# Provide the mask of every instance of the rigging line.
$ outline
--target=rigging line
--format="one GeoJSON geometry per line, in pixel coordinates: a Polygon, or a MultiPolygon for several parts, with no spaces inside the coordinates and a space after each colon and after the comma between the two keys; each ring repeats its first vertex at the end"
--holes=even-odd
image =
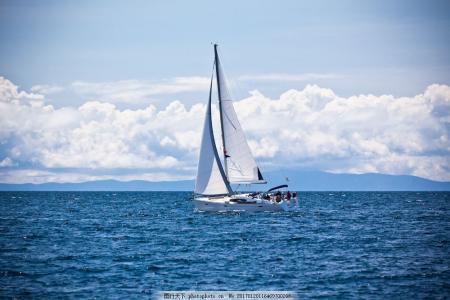
{"type": "MultiPolygon", "coordinates": [[[[233,79],[232,84],[238,91],[238,95],[239,94],[245,95],[246,93],[239,82],[239,80],[234,80],[233,79]]],[[[223,101],[229,101],[233,102],[232,98],[233,99],[238,99],[233,96],[233,92],[229,87],[226,88],[229,98],[231,98],[223,101]]],[[[237,130],[236,127],[238,125],[234,125],[227,113],[225,113],[225,115],[228,120],[231,124],[235,131],[237,130]]],[[[228,82],[227,77],[224,73],[222,63],[220,63],[221,66],[222,76],[224,80],[224,82],[228,82]]],[[[220,47],[219,49],[218,47],[218,51],[221,57],[223,57],[222,54],[220,47]]],[[[238,119],[237,121],[240,126],[240,123],[238,119]]]]}
{"type": "MultiPolygon", "coordinates": [[[[231,92],[228,86],[227,85],[227,81],[228,81],[226,76],[224,73],[222,64],[219,60],[220,67],[220,71],[222,78],[224,84],[223,85],[226,90],[225,92],[227,93],[230,99],[221,99],[222,102],[227,101],[231,101],[231,105],[233,106],[232,102],[233,96],[232,98],[231,92]]],[[[231,120],[231,119],[226,112],[222,112],[222,113],[228,120],[231,125],[234,129],[235,131],[237,130],[236,127],[231,120]]],[[[221,48],[217,47],[217,51],[220,56],[222,56],[221,48]]],[[[219,71],[219,67],[218,65],[218,69],[219,71]]],[[[218,78],[215,79],[218,80],[218,78]]]]}
{"type": "MultiPolygon", "coordinates": [[[[237,130],[235,126],[226,112],[224,114],[233,128],[234,128],[235,132],[237,130]]],[[[227,100],[230,101],[232,100],[227,100]]],[[[232,103],[231,105],[233,105],[232,103]]]]}
{"type": "Polygon", "coordinates": [[[223,79],[218,77],[224,76],[222,75],[224,74],[220,74],[220,62],[217,49],[219,45],[215,44],[214,47],[215,59],[216,69],[216,73],[217,89],[219,101],[219,109],[221,129],[222,140],[223,152],[223,159],[226,178],[228,179],[227,156],[226,151],[225,138],[223,122],[223,111],[222,98],[220,79],[223,79]]]}
{"type": "MultiPolygon", "coordinates": [[[[222,70],[222,74],[225,80],[228,84],[230,84],[237,90],[238,94],[246,95],[249,92],[244,92],[244,90],[240,84],[238,79],[229,81],[227,77],[224,73],[222,64],[221,63],[222,70]]],[[[230,99],[242,99],[242,97],[235,97],[235,96],[232,90],[228,87],[227,86],[227,91],[231,102],[232,100],[230,99]]],[[[221,50],[222,49],[218,48],[218,52],[220,55],[220,57],[224,57],[222,54],[221,50]]]]}
{"type": "Polygon", "coordinates": [[[214,73],[216,61],[214,57],[214,59],[212,68],[211,77],[211,81],[212,81],[214,77],[214,73]]]}
{"type": "MultiPolygon", "coordinates": [[[[214,57],[212,69],[211,74],[211,81],[212,83],[215,77],[214,75],[215,75],[216,62],[216,58],[214,57]]],[[[219,100],[218,98],[217,100],[217,104],[215,105],[220,105],[219,100]]],[[[211,112],[211,119],[212,117],[212,110],[211,112]]],[[[221,146],[222,150],[223,152],[223,146],[221,146]]],[[[211,86],[213,86],[212,84],[211,86]]],[[[217,81],[217,78],[216,79],[217,81]]]]}
{"type": "Polygon", "coordinates": [[[211,108],[213,79],[214,73],[214,68],[216,60],[216,58],[215,57],[212,73],[209,92],[209,99],[208,103],[207,112],[209,109],[209,119],[210,137],[212,145],[213,151],[217,166],[226,188],[229,195],[233,193],[232,189],[229,182],[227,178],[227,176],[223,169],[217,149],[214,136],[212,121],[212,113],[211,108]]]}

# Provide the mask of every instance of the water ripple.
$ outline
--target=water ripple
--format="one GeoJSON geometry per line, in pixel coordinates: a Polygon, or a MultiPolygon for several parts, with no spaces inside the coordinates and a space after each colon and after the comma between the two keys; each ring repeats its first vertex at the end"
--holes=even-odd
{"type": "Polygon", "coordinates": [[[0,297],[67,298],[145,298],[159,290],[294,290],[302,297],[356,298],[450,298],[450,193],[383,193],[319,192],[301,193],[301,210],[297,212],[279,213],[194,213],[190,193],[126,192],[1,192],[0,198],[0,297]]]}

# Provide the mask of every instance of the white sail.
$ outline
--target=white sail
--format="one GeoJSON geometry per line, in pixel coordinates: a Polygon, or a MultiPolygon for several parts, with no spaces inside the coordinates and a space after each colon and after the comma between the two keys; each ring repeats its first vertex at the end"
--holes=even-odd
{"type": "Polygon", "coordinates": [[[215,54],[214,69],[216,75],[219,100],[220,127],[222,135],[223,162],[219,156],[214,138],[211,109],[212,103],[212,90],[213,78],[211,79],[209,97],[205,117],[200,154],[193,203],[198,211],[220,212],[225,211],[289,211],[298,209],[297,198],[288,192],[285,196],[280,191],[276,193],[272,190],[282,188],[288,185],[278,186],[271,189],[272,193],[235,193],[231,190],[230,183],[265,183],[252,155],[234,109],[223,75],[217,53],[217,45],[214,45],[215,54]]]}
{"type": "Polygon", "coordinates": [[[216,74],[218,85],[219,101],[220,105],[221,121],[224,149],[224,157],[225,173],[230,183],[266,183],[264,180],[252,154],[241,126],[234,109],[232,100],[229,93],[217,53],[217,49],[215,47],[216,70],[216,74]]]}
{"type": "Polygon", "coordinates": [[[197,175],[195,189],[195,194],[210,195],[229,194],[232,192],[229,184],[225,177],[225,176],[216,147],[213,132],[211,110],[211,94],[212,82],[211,82],[209,98],[206,110],[203,131],[200,153],[197,175]]]}

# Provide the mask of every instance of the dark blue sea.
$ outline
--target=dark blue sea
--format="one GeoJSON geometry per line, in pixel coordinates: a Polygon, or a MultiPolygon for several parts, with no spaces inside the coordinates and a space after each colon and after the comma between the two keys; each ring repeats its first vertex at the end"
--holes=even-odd
{"type": "Polygon", "coordinates": [[[190,193],[182,192],[1,192],[0,200],[0,298],[151,298],[155,292],[163,290],[281,290],[295,291],[300,298],[323,297],[328,298],[405,299],[450,297],[450,193],[420,192],[316,192],[300,193],[301,210],[297,212],[267,213],[195,213],[190,193]]]}

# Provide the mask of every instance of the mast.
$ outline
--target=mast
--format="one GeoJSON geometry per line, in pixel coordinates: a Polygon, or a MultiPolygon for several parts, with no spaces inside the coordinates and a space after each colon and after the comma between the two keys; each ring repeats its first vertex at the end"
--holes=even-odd
{"type": "Polygon", "coordinates": [[[223,119],[222,98],[220,84],[220,80],[221,80],[220,76],[219,65],[220,64],[217,49],[218,45],[214,44],[215,61],[217,85],[219,102],[219,108],[221,129],[221,133],[223,150],[224,168],[226,180],[228,181],[228,175],[227,158],[227,154],[225,146],[225,141],[224,128],[223,119]]]}

